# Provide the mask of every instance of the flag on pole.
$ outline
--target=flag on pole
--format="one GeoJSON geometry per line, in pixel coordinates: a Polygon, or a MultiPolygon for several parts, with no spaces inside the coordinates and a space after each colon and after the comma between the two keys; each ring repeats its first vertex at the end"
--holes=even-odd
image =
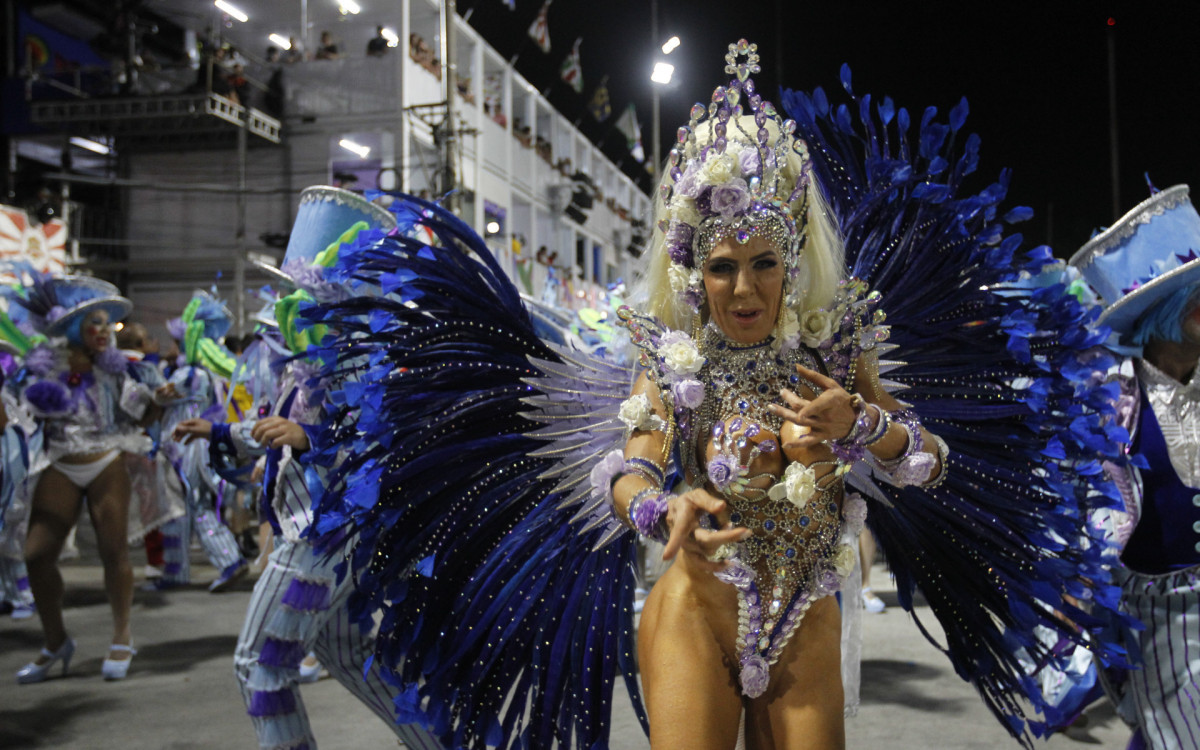
{"type": "Polygon", "coordinates": [[[561,67],[561,78],[573,88],[578,93],[582,94],[584,85],[583,80],[579,54],[579,50],[582,40],[580,36],[574,43],[572,50],[564,60],[561,67]]]}
{"type": "Polygon", "coordinates": [[[593,117],[600,122],[606,121],[611,115],[612,110],[609,93],[607,86],[608,76],[604,76],[601,82],[595,90],[589,103],[588,108],[593,117]]]}
{"type": "Polygon", "coordinates": [[[615,124],[616,128],[625,136],[628,148],[634,159],[640,163],[645,162],[645,155],[642,143],[640,127],[637,118],[635,105],[631,102],[615,124]]]}
{"type": "Polygon", "coordinates": [[[548,28],[547,13],[552,0],[546,0],[539,11],[537,16],[528,31],[529,36],[534,40],[543,52],[548,54],[551,50],[551,46],[548,28]]]}

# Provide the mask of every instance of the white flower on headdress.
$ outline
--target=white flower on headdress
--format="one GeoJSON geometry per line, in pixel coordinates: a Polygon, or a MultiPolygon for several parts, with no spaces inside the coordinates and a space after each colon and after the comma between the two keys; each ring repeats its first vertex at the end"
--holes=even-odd
{"type": "Polygon", "coordinates": [[[676,196],[671,202],[669,208],[669,220],[678,221],[695,227],[699,225],[702,219],[700,214],[695,205],[694,199],[684,196],[676,196]]]}
{"type": "Polygon", "coordinates": [[[626,426],[627,430],[648,430],[654,427],[654,415],[648,397],[643,394],[636,394],[625,400],[619,408],[618,419],[626,426]]]}
{"type": "Polygon", "coordinates": [[[839,546],[834,559],[834,565],[837,575],[841,578],[845,578],[853,571],[858,559],[858,553],[855,547],[850,544],[843,544],[839,546]]]}
{"type": "Polygon", "coordinates": [[[686,290],[690,284],[691,270],[679,264],[672,263],[668,268],[668,278],[672,291],[678,294],[686,290]]]}
{"type": "Polygon", "coordinates": [[[833,333],[833,318],[828,312],[819,309],[806,312],[799,321],[800,335],[804,344],[816,348],[831,338],[833,333]]]}
{"type": "Polygon", "coordinates": [[[668,279],[671,289],[677,296],[681,304],[693,308],[698,308],[700,303],[703,299],[703,275],[701,271],[694,269],[689,269],[681,264],[671,263],[668,268],[668,279]]]}
{"type": "Polygon", "coordinates": [[[674,331],[663,336],[659,349],[659,353],[664,363],[677,378],[683,378],[699,371],[705,363],[705,359],[699,352],[695,344],[687,334],[678,331],[674,331]]]}
{"type": "Polygon", "coordinates": [[[798,509],[803,510],[806,505],[816,491],[816,476],[812,468],[798,462],[792,462],[788,466],[779,482],[769,490],[768,495],[773,500],[779,500],[786,499],[798,509]]]}
{"type": "Polygon", "coordinates": [[[740,167],[733,155],[729,153],[711,155],[704,163],[701,170],[700,178],[703,183],[709,185],[719,185],[731,180],[736,171],[740,175],[740,167]]]}

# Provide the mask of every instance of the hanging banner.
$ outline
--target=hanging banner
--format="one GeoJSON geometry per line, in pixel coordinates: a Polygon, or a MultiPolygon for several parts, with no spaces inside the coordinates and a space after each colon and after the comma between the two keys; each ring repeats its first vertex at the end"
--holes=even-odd
{"type": "MultiPolygon", "coordinates": [[[[44,224],[38,223],[25,210],[10,206],[0,205],[0,264],[24,261],[40,272],[63,272],[67,267],[66,236],[66,225],[60,220],[52,220],[44,224]]],[[[9,271],[1,271],[0,280],[7,282],[15,281],[15,276],[9,271]]]]}

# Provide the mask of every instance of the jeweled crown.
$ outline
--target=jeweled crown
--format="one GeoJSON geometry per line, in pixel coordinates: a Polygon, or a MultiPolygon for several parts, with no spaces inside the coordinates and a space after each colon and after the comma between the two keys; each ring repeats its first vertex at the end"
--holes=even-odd
{"type": "Polygon", "coordinates": [[[743,244],[755,236],[762,236],[779,249],[792,280],[798,273],[800,245],[803,233],[803,210],[793,215],[790,205],[804,196],[809,178],[807,147],[795,134],[795,122],[781,118],[772,103],[757,94],[751,74],[761,72],[757,45],[742,39],[727,48],[725,72],[733,76],[727,85],[716,87],[709,105],[693,104],[688,124],[680,128],[668,160],[669,181],[660,190],[668,218],[658,224],[664,235],[664,251],[670,255],[672,287],[687,305],[697,310],[704,300],[700,271],[713,246],[731,236],[743,244]]]}

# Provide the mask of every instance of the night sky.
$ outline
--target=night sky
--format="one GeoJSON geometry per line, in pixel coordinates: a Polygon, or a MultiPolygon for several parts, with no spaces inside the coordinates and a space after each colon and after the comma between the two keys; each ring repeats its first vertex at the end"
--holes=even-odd
{"type": "Polygon", "coordinates": [[[764,71],[757,77],[760,92],[823,86],[835,101],[846,101],[837,78],[843,61],[852,67],[856,94],[888,95],[917,114],[930,104],[944,113],[966,95],[972,108],[966,127],[983,137],[980,167],[969,186],[980,190],[1007,166],[1014,172],[1008,205],[1031,205],[1036,217],[1020,227],[1030,244],[1050,242],[1059,256],[1068,256],[1097,229],[1113,221],[1109,140],[1108,43],[1114,40],[1118,118],[1121,213],[1148,196],[1144,171],[1160,189],[1183,181],[1200,186],[1200,142],[1193,134],[1200,109],[1200,2],[1097,2],[1053,0],[994,3],[839,0],[825,3],[748,0],[738,3],[703,0],[659,0],[659,42],[650,39],[648,0],[555,0],[548,13],[553,50],[546,56],[525,35],[541,0],[517,0],[514,13],[499,0],[459,0],[459,13],[473,11],[469,22],[504,56],[519,54],[516,68],[569,117],[581,117],[579,127],[617,161],[622,155],[623,138],[609,127],[629,100],[636,103],[649,153],[651,101],[649,73],[661,42],[676,33],[684,42],[670,57],[678,79],[662,97],[663,155],[693,101],[705,101],[723,78],[725,45],[742,36],[759,43],[764,71]],[[581,96],[557,80],[559,65],[578,35],[583,37],[581,54],[586,89],[581,96]],[[614,117],[598,125],[584,109],[594,87],[607,74],[614,117]]]}

